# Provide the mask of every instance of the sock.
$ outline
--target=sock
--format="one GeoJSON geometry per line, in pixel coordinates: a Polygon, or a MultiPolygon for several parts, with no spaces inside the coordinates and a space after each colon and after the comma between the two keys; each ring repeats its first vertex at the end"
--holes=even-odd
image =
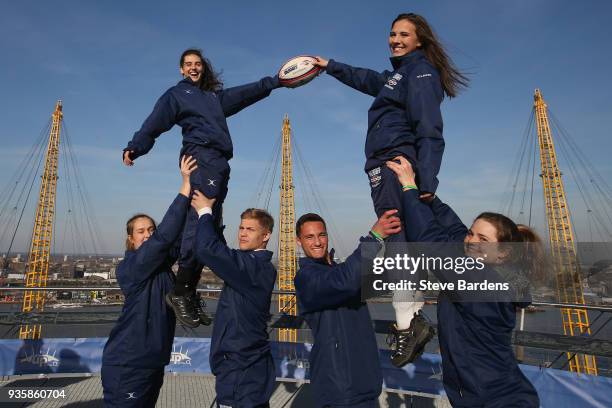
{"type": "Polygon", "coordinates": [[[398,330],[404,330],[409,328],[412,320],[416,311],[417,313],[419,309],[418,305],[421,303],[416,303],[417,307],[413,306],[416,304],[413,302],[394,302],[393,305],[395,311],[396,321],[396,325],[398,330]]]}
{"type": "Polygon", "coordinates": [[[408,329],[413,318],[416,313],[423,308],[424,302],[418,300],[422,300],[422,293],[417,291],[393,291],[393,300],[392,304],[395,311],[397,330],[403,330],[408,329]]]}

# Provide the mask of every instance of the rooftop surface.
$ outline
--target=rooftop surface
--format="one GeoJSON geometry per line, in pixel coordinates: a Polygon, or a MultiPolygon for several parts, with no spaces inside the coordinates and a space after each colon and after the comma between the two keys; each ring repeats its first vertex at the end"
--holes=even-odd
{"type": "MultiPolygon", "coordinates": [[[[48,399],[34,402],[2,403],[2,407],[10,408],[17,407],[53,408],[57,407],[84,408],[104,408],[101,380],[99,375],[86,375],[74,374],[72,375],[48,375],[44,376],[30,375],[5,376],[0,379],[0,387],[19,388],[31,388],[36,387],[52,389],[64,389],[66,398],[59,400],[48,399]]],[[[156,407],[164,408],[176,407],[187,408],[215,407],[214,376],[207,374],[201,375],[166,373],[164,383],[156,407]]],[[[307,382],[300,382],[278,381],[276,388],[270,402],[270,408],[310,408],[314,406],[310,387],[307,382]]],[[[390,391],[382,393],[379,399],[380,408],[412,407],[419,408],[451,408],[446,398],[430,395],[401,393],[390,391]]]]}

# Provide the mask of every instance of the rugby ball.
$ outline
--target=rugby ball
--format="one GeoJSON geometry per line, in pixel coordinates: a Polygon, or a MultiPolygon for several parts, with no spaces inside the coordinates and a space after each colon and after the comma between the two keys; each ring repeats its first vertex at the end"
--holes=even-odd
{"type": "Polygon", "coordinates": [[[309,82],[317,76],[322,68],[314,64],[317,62],[316,58],[312,56],[297,56],[286,62],[280,69],[278,74],[281,85],[291,88],[296,88],[309,82]]]}

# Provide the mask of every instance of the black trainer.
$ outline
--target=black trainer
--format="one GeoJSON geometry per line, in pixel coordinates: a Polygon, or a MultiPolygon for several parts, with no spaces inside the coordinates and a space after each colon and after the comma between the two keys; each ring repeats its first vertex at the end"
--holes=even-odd
{"type": "Polygon", "coordinates": [[[186,326],[193,328],[197,327],[200,323],[200,320],[196,311],[195,305],[191,297],[175,295],[173,291],[170,293],[166,294],[165,299],[167,305],[173,309],[178,321],[186,326]]]}
{"type": "Polygon", "coordinates": [[[390,328],[391,331],[388,336],[387,343],[392,347],[393,353],[391,357],[392,364],[397,367],[401,367],[412,362],[423,353],[425,346],[434,336],[435,330],[420,313],[415,314],[408,329],[399,330],[394,323],[390,328]]]}
{"type": "Polygon", "coordinates": [[[206,302],[196,293],[191,294],[191,300],[194,305],[195,310],[201,324],[208,326],[212,323],[212,319],[207,314],[204,310],[206,307],[206,302]]]}

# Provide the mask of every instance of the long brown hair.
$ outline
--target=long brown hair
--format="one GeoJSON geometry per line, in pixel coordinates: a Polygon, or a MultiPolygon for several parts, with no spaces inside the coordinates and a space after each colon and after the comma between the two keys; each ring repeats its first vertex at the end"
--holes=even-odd
{"type": "Polygon", "coordinates": [[[133,233],[134,225],[136,220],[142,218],[146,218],[150,220],[153,225],[154,229],[156,229],[156,224],[154,220],[149,215],[142,213],[138,213],[131,217],[126,223],[126,231],[128,236],[126,239],[126,250],[130,251],[134,250],[133,244],[129,238],[133,233]]]}
{"type": "Polygon", "coordinates": [[[543,244],[541,239],[535,231],[527,225],[521,224],[517,224],[509,218],[499,213],[487,212],[482,212],[475,220],[480,219],[489,223],[496,229],[496,237],[498,242],[507,243],[525,243],[525,245],[517,247],[513,246],[511,248],[515,253],[510,254],[510,258],[514,260],[520,261],[527,270],[531,282],[543,282],[545,278],[545,260],[543,244]]]}
{"type": "Polygon", "coordinates": [[[409,20],[416,28],[416,35],[421,44],[420,48],[425,54],[430,63],[439,71],[443,89],[446,95],[450,98],[456,97],[460,90],[467,87],[469,82],[469,78],[457,68],[425,18],[417,14],[411,13],[404,13],[398,15],[393,21],[391,27],[399,20],[409,20]]]}
{"type": "Polygon", "coordinates": [[[208,59],[204,57],[201,50],[196,48],[191,48],[184,51],[181,56],[179,64],[181,68],[183,66],[184,60],[187,55],[193,55],[197,56],[201,59],[203,67],[202,77],[199,83],[199,88],[205,91],[209,91],[214,92],[222,89],[223,83],[221,82],[219,73],[214,71],[212,65],[208,59]]]}

